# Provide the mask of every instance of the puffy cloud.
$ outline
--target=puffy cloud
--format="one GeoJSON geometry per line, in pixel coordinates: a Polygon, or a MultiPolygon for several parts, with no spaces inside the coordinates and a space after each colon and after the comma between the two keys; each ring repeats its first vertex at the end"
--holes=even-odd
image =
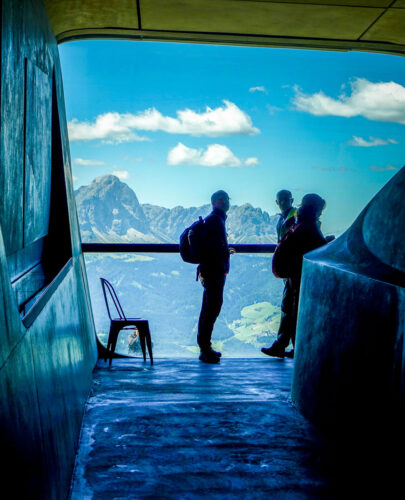
{"type": "Polygon", "coordinates": [[[73,175],[72,178],[75,183],[78,179],[79,178],[73,175]]]}
{"type": "Polygon", "coordinates": [[[385,140],[380,138],[369,137],[369,141],[366,140],[361,137],[355,136],[353,136],[353,138],[348,144],[353,146],[362,147],[369,147],[385,145],[392,144],[398,144],[398,142],[393,139],[387,138],[389,139],[385,140]]]}
{"type": "Polygon", "coordinates": [[[136,114],[111,112],[97,116],[94,122],[81,122],[74,120],[68,123],[70,141],[100,139],[106,142],[117,143],[150,139],[138,136],[133,130],[139,130],[155,132],[161,131],[173,134],[186,134],[196,136],[205,136],[214,137],[234,135],[255,135],[261,131],[253,125],[250,116],[233,103],[223,100],[223,106],[213,109],[207,106],[205,111],[200,113],[189,109],[181,110],[176,112],[177,118],[162,115],[157,109],[151,108],[136,114]]]}
{"type": "Polygon", "coordinates": [[[124,170],[114,170],[116,171],[112,171],[112,175],[114,175],[119,178],[119,179],[124,180],[128,179],[130,175],[129,172],[130,171],[124,170]]]}
{"type": "Polygon", "coordinates": [[[210,145],[205,149],[196,149],[190,148],[181,143],[176,144],[178,145],[168,151],[167,162],[168,165],[196,165],[210,167],[237,167],[257,165],[259,162],[257,158],[251,157],[244,160],[236,157],[230,149],[226,145],[214,144],[210,145]]]}
{"type": "Polygon", "coordinates": [[[374,83],[362,78],[358,78],[350,83],[351,92],[350,95],[343,93],[335,99],[326,95],[321,91],[312,95],[308,95],[301,92],[298,87],[294,88],[296,93],[293,102],[297,110],[307,112],[313,115],[320,116],[325,116],[329,115],[350,118],[348,117],[362,116],[368,119],[373,120],[387,122],[395,122],[405,124],[405,87],[395,82],[382,82],[374,83]]]}
{"type": "Polygon", "coordinates": [[[76,158],[73,161],[74,164],[85,166],[92,166],[105,165],[105,163],[104,161],[88,159],[76,158]]]}
{"type": "Polygon", "coordinates": [[[381,167],[376,165],[371,165],[370,168],[371,170],[379,172],[388,171],[395,171],[399,168],[391,165],[386,165],[385,167],[381,167]]]}
{"type": "Polygon", "coordinates": [[[251,87],[249,90],[249,92],[253,93],[254,92],[259,92],[266,93],[267,95],[267,91],[265,87],[263,86],[254,86],[256,87],[251,87]]]}
{"type": "Polygon", "coordinates": [[[68,123],[69,141],[79,141],[101,140],[106,143],[116,144],[124,142],[141,141],[149,140],[148,138],[139,136],[130,128],[128,121],[128,115],[121,115],[118,113],[110,112],[97,116],[93,123],[87,122],[80,122],[74,119],[68,123]]]}

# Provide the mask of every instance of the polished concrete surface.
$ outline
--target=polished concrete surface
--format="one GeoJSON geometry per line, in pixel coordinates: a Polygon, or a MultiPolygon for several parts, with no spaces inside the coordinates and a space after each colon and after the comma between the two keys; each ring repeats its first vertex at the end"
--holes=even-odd
{"type": "MultiPolygon", "coordinates": [[[[343,426],[364,434],[367,426],[371,435],[374,429],[394,429],[396,443],[400,432],[405,437],[403,422],[405,411],[405,242],[404,237],[405,203],[405,166],[391,178],[362,211],[349,229],[333,242],[305,255],[301,282],[295,356],[295,369],[291,396],[298,410],[328,434],[336,436],[343,426]],[[386,224],[393,213],[392,224],[386,224]]],[[[385,436],[381,439],[391,440],[392,436],[385,436]]]]}
{"type": "Polygon", "coordinates": [[[0,484],[12,484],[12,494],[3,493],[3,497],[60,500],[67,499],[81,427],[83,411],[92,383],[92,372],[97,360],[95,331],[81,245],[71,171],[68,135],[58,48],[42,0],[1,0],[0,5],[1,88],[0,95],[0,448],[4,457],[0,471],[0,484]]]}
{"type": "Polygon", "coordinates": [[[93,390],[86,408],[72,488],[72,499],[177,498],[229,498],[322,499],[331,498],[331,489],[322,472],[322,443],[315,430],[292,406],[289,397],[293,366],[292,360],[282,360],[262,357],[257,359],[223,359],[220,365],[205,365],[194,359],[157,359],[154,367],[139,360],[114,360],[111,369],[101,360],[95,369],[93,390]]]}

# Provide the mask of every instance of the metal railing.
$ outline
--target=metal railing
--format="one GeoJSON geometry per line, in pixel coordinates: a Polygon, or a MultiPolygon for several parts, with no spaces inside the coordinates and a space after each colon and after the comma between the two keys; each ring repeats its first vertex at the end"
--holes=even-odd
{"type": "MultiPolygon", "coordinates": [[[[132,243],[82,243],[82,251],[85,253],[179,253],[179,244],[154,244],[132,243]]],[[[275,244],[230,244],[229,246],[235,249],[236,253],[246,254],[249,253],[274,253],[276,246],[275,244]]]]}
{"type": "MultiPolygon", "coordinates": [[[[155,254],[152,260],[159,259],[158,255],[164,256],[165,253],[168,259],[171,253],[174,258],[169,260],[174,264],[189,266],[181,261],[179,253],[179,244],[164,244],[160,243],[156,244],[148,243],[82,243],[82,250],[84,254],[91,258],[91,254],[99,254],[112,257],[118,254],[155,254]]],[[[176,332],[176,321],[168,320],[170,313],[166,309],[172,307],[173,295],[173,290],[168,294],[165,286],[165,282],[160,282],[159,286],[164,306],[165,313],[164,317],[166,323],[169,322],[173,331],[169,338],[158,336],[153,340],[158,343],[154,346],[157,348],[156,354],[159,355],[159,348],[166,354],[172,355],[179,353],[180,356],[186,355],[186,351],[195,341],[185,335],[185,340],[181,342],[182,346],[177,347],[176,332]]],[[[178,312],[176,308],[176,320],[179,319],[186,332],[191,332],[194,326],[193,322],[190,323],[190,317],[198,318],[200,298],[200,287],[193,288],[193,279],[188,282],[190,286],[185,283],[188,309],[186,315],[178,317],[178,312]],[[195,310],[189,308],[194,306],[195,310]]],[[[236,253],[241,255],[241,259],[248,257],[248,254],[256,254],[257,258],[266,258],[265,254],[273,254],[276,248],[276,244],[230,244],[229,246],[235,249],[236,253]]],[[[88,275],[92,298],[93,312],[104,310],[102,301],[100,297],[99,282],[95,279],[94,272],[96,269],[96,274],[99,279],[100,268],[94,268],[88,275]]],[[[232,315],[229,321],[231,326],[227,328],[234,333],[235,341],[239,341],[238,335],[247,335],[243,330],[244,324],[236,324],[236,320],[247,321],[249,327],[254,326],[251,319],[232,315]]],[[[139,290],[135,289],[130,294],[126,293],[130,298],[128,303],[134,302],[134,307],[129,306],[131,310],[139,310],[139,308],[146,311],[150,305],[142,292],[138,297],[139,290]]],[[[108,330],[108,320],[104,326],[102,319],[97,326],[97,339],[100,358],[104,356],[105,352],[106,337],[108,330]]],[[[134,351],[130,353],[129,344],[129,340],[123,335],[121,349],[117,348],[117,356],[132,357],[140,354],[134,351]],[[124,343],[128,341],[128,346],[124,343]]],[[[259,346],[252,347],[252,340],[247,341],[243,349],[243,355],[252,356],[254,351],[259,351],[259,346]]],[[[268,313],[275,317],[277,313],[272,305],[263,303],[259,300],[259,307],[269,308],[268,313]]],[[[150,321],[154,321],[159,326],[161,319],[160,314],[151,314],[150,310],[147,314],[150,321]]],[[[241,312],[244,307],[253,307],[253,303],[257,301],[256,293],[252,299],[241,305],[241,312]]],[[[255,272],[255,278],[259,285],[263,285],[262,273],[255,272]]],[[[239,347],[232,347],[228,355],[235,356],[235,349],[242,349],[239,347]]],[[[270,326],[273,332],[274,325],[270,325],[271,321],[275,322],[274,318],[267,323],[269,323],[267,328],[270,334],[270,326]]],[[[142,267],[142,260],[139,260],[135,267],[142,267]]],[[[252,339],[255,332],[255,328],[250,328],[252,339]]],[[[108,274],[112,270],[111,266],[104,271],[108,274]]],[[[263,341],[266,346],[274,339],[263,341]]],[[[261,300],[267,300],[268,290],[261,300]]],[[[246,277],[246,265],[240,269],[245,269],[245,279],[246,277]]],[[[113,279],[115,271],[115,267],[113,265],[114,272],[111,276],[113,279]]],[[[145,264],[150,266],[150,261],[146,261],[145,264]]],[[[153,275],[147,267],[147,273],[153,275]]],[[[220,326],[220,330],[225,328],[225,325],[220,326]]],[[[133,265],[134,261],[131,260],[129,265],[133,265]]],[[[265,268],[269,265],[263,264],[265,268]]],[[[86,266],[91,265],[86,262],[86,266]]],[[[235,276],[239,276],[237,272],[235,276]]],[[[249,278],[246,282],[250,282],[249,278]]],[[[251,264],[255,267],[254,263],[251,264]]]]}

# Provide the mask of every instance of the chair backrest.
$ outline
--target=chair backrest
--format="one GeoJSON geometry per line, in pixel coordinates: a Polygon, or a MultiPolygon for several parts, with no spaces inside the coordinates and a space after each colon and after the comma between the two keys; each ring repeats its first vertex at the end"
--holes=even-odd
{"type": "Polygon", "coordinates": [[[113,319],[111,315],[110,306],[110,300],[115,308],[120,319],[127,320],[117,295],[113,287],[110,282],[103,278],[100,278],[104,297],[107,309],[108,315],[111,321],[113,319]]]}

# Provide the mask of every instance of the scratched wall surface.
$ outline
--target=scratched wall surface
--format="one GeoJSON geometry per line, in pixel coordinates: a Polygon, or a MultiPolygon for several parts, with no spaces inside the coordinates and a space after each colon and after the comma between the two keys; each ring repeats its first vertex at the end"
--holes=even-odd
{"type": "Polygon", "coordinates": [[[0,442],[3,459],[1,474],[3,483],[12,481],[15,497],[67,499],[85,402],[91,385],[92,373],[97,357],[93,323],[74,201],[62,83],[57,45],[41,0],[3,0],[1,7],[2,22],[1,43],[0,203],[0,442]]]}

